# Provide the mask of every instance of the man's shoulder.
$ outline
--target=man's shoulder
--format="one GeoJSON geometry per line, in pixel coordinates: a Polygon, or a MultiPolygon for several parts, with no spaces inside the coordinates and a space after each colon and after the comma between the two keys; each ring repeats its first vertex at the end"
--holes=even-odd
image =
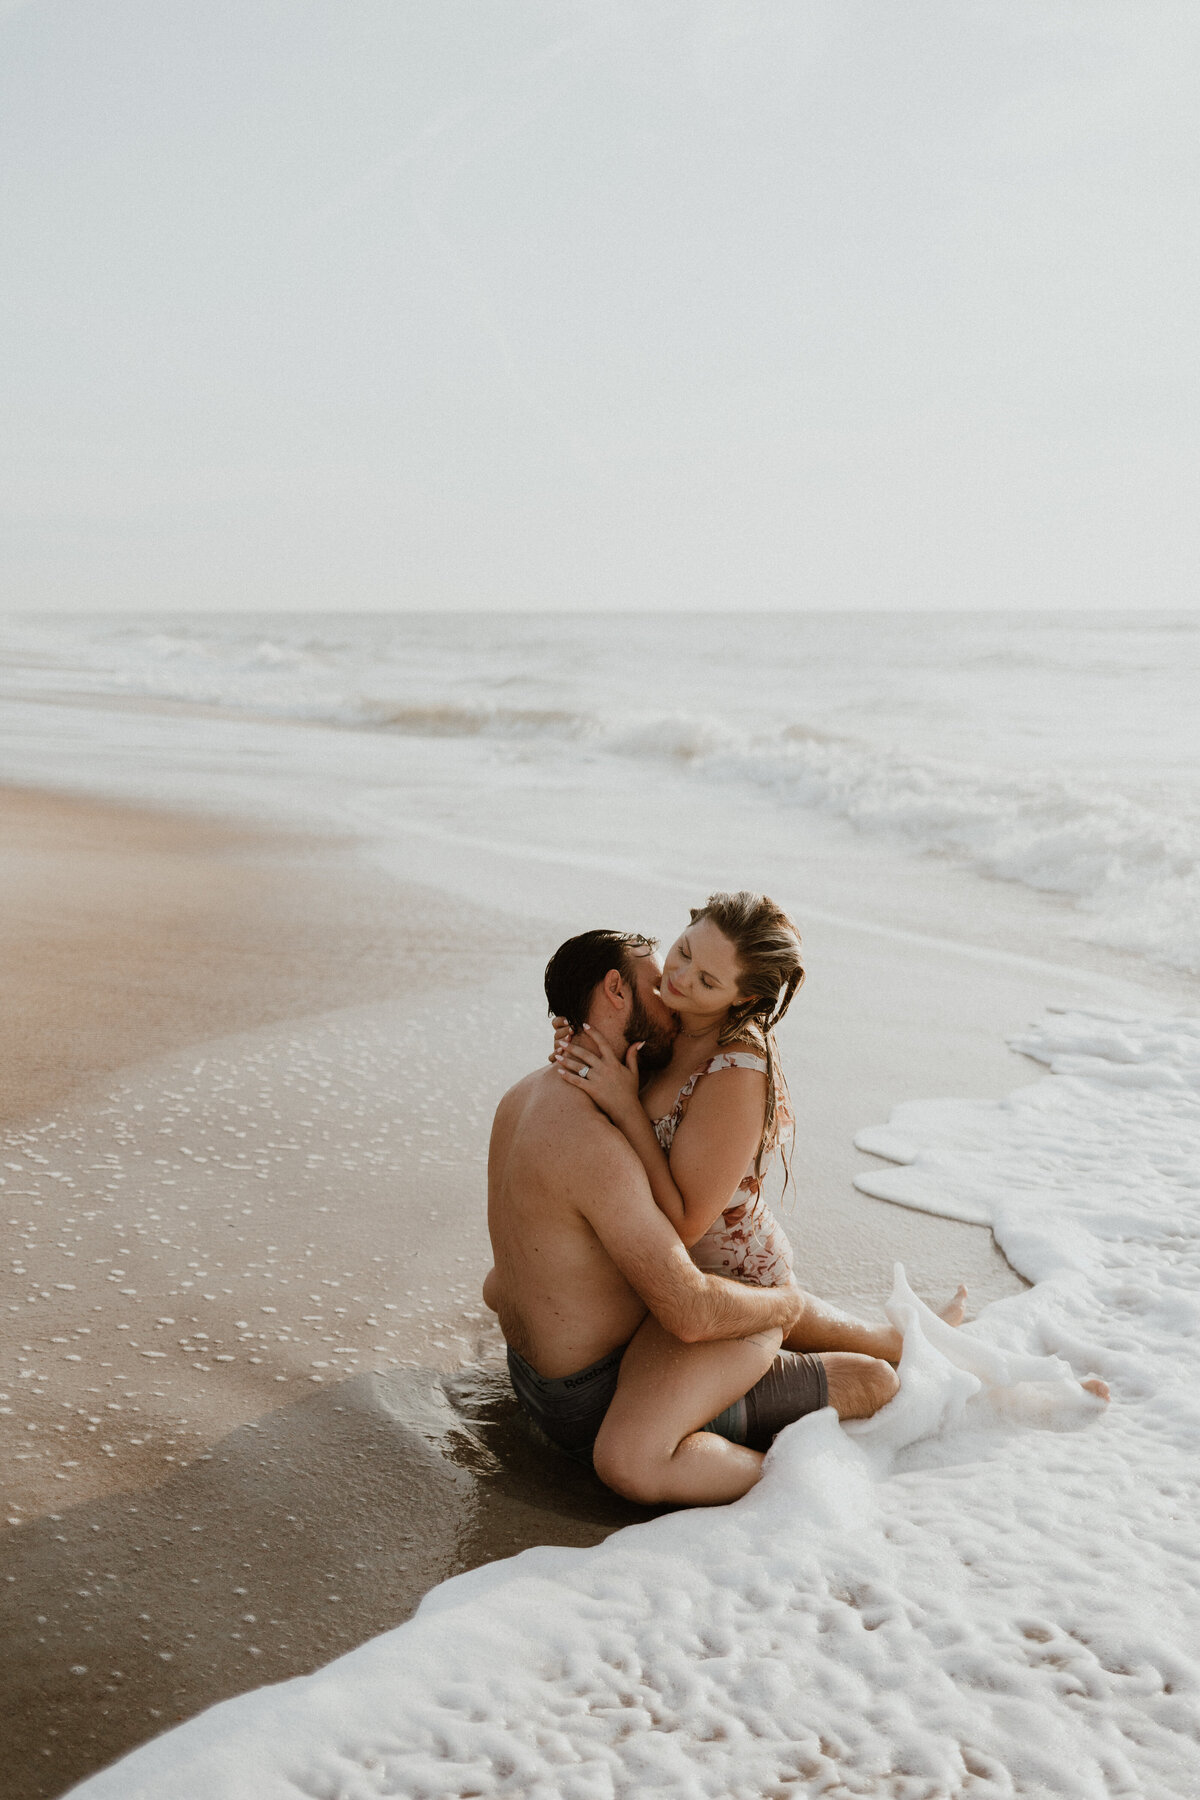
{"type": "Polygon", "coordinates": [[[541,1227],[576,1232],[585,1225],[603,1238],[606,1220],[618,1215],[625,1223],[656,1212],[644,1168],[623,1134],[578,1091],[547,1071],[549,1081],[538,1072],[513,1085],[497,1110],[489,1159],[489,1207],[494,1229],[510,1213],[527,1221],[537,1218],[541,1227]]]}
{"type": "Polygon", "coordinates": [[[524,1129],[530,1133],[556,1142],[587,1146],[589,1154],[601,1154],[606,1148],[613,1155],[625,1154],[637,1162],[636,1154],[622,1133],[576,1088],[563,1081],[556,1069],[549,1067],[525,1075],[505,1093],[497,1109],[497,1120],[520,1121],[524,1129]]]}
{"type": "Polygon", "coordinates": [[[571,1129],[578,1123],[578,1115],[597,1112],[589,1103],[585,1107],[571,1104],[575,1097],[568,1085],[561,1080],[556,1069],[536,1069],[522,1077],[505,1092],[496,1110],[496,1122],[514,1123],[519,1120],[537,1128],[571,1129]]]}
{"type": "Polygon", "coordinates": [[[541,1071],[534,1071],[522,1077],[505,1092],[496,1109],[497,1115],[518,1110],[534,1097],[541,1079],[541,1071]]]}

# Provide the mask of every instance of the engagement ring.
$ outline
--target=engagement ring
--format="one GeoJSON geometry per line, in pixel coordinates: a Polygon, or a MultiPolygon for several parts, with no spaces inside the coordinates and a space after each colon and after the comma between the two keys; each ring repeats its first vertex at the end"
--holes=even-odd
{"type": "Polygon", "coordinates": [[[590,1065],[582,1065],[578,1072],[579,1079],[584,1080],[588,1077],[590,1065]]]}

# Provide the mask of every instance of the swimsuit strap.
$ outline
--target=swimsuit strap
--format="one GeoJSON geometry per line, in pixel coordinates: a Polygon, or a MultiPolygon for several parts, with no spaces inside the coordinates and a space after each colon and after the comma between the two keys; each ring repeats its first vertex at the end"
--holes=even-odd
{"type": "Polygon", "coordinates": [[[712,1059],[700,1073],[714,1073],[726,1068],[740,1068],[751,1069],[765,1074],[767,1070],[767,1063],[764,1057],[753,1051],[735,1051],[722,1052],[712,1059]]]}
{"type": "Polygon", "coordinates": [[[675,1106],[678,1107],[691,1096],[699,1079],[705,1074],[709,1072],[709,1065],[704,1065],[692,1073],[680,1089],[676,1097],[675,1106]]]}
{"type": "Polygon", "coordinates": [[[754,1052],[733,1050],[721,1052],[692,1073],[681,1088],[676,1098],[674,1110],[682,1107],[691,1096],[701,1077],[729,1068],[748,1068],[765,1074],[767,1069],[766,1059],[754,1052]]]}

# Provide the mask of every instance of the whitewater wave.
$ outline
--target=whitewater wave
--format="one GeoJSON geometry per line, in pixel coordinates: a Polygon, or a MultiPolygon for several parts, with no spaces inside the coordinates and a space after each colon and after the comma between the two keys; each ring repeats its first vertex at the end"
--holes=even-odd
{"type": "Polygon", "coordinates": [[[1085,917],[1078,936],[1188,971],[1200,971],[1200,818],[1150,804],[1080,778],[987,768],[887,753],[871,745],[793,723],[774,733],[750,734],[718,719],[673,712],[632,721],[603,721],[592,712],[444,706],[407,708],[370,720],[385,728],[419,734],[551,739],[557,748],[669,763],[706,782],[746,783],[771,793],[784,805],[815,809],[914,852],[946,854],[986,876],[1073,899],[1085,917]]]}
{"type": "Polygon", "coordinates": [[[524,758],[608,757],[670,768],[703,784],[745,784],[786,806],[813,809],[917,854],[947,855],[983,875],[1069,898],[1079,910],[1078,936],[1186,970],[1200,971],[1200,808],[1176,691],[1161,703],[1163,760],[1176,770],[1174,782],[1160,777],[1147,726],[1154,684],[1121,724],[1110,692],[1066,691],[1061,663],[1073,646],[1029,641],[956,646],[952,667],[930,633],[918,660],[899,674],[881,649],[874,665],[860,639],[825,652],[829,674],[801,705],[803,664],[794,645],[771,685],[754,645],[746,660],[764,678],[747,690],[735,642],[725,666],[696,646],[679,648],[673,629],[652,642],[658,663],[599,632],[593,644],[565,625],[414,622],[345,619],[280,623],[244,617],[215,624],[114,621],[9,622],[0,629],[0,691],[31,696],[45,690],[184,703],[350,730],[483,743],[524,758]],[[978,701],[980,751],[959,728],[949,755],[925,747],[952,743],[943,720],[978,701]],[[667,656],[676,689],[703,702],[680,707],[659,668],[667,656]],[[1031,758],[1019,737],[1031,717],[1038,754],[1031,758]],[[1035,705],[1030,666],[1049,677],[1035,705]],[[985,664],[988,685],[975,693],[970,683],[985,664]]]}
{"type": "Polygon", "coordinates": [[[787,801],[843,818],[860,831],[882,835],[912,850],[948,854],[988,876],[1072,898],[1089,919],[1078,935],[1192,972],[1200,969],[1200,818],[1175,805],[1169,811],[1082,779],[1008,771],[882,753],[864,744],[788,734],[779,742],[749,746],[707,772],[756,782],[787,801]]]}

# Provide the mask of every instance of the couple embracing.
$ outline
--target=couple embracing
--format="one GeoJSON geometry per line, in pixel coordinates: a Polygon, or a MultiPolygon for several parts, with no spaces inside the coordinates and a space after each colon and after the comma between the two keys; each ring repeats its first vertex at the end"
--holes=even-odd
{"type": "MultiPolygon", "coordinates": [[[[765,1450],[785,1424],[829,1404],[843,1418],[868,1417],[896,1395],[901,1339],[891,1326],[868,1326],[820,1302],[797,1286],[787,1237],[761,1195],[770,1158],[784,1152],[793,1121],[773,1034],[804,978],[799,935],[788,916],[765,895],[716,893],[699,909],[659,964],[651,939],[608,930],[589,931],[562,944],[546,968],[546,996],[558,1030],[552,1066],[526,1076],[505,1095],[496,1113],[489,1155],[489,1226],[495,1263],[483,1289],[506,1337],[511,1384],[524,1409],[554,1444],[586,1461],[613,1490],[642,1503],[711,1504],[737,1499],[758,1480],[765,1450]]],[[[959,1324],[966,1292],[961,1288],[942,1316],[959,1324]]]]}

